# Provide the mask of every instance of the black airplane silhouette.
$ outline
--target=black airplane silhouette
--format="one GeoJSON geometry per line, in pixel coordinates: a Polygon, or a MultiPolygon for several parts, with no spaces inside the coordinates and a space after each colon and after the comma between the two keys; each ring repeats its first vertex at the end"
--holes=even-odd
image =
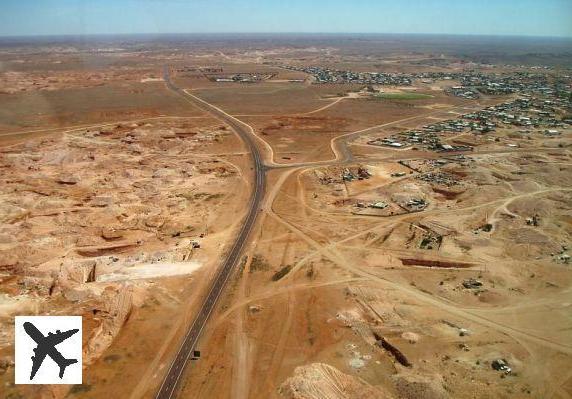
{"type": "Polygon", "coordinates": [[[56,346],[79,331],[79,329],[74,329],[63,332],[57,330],[55,334],[50,332],[45,337],[31,322],[25,322],[23,325],[25,332],[37,343],[37,347],[34,350],[35,355],[31,357],[33,364],[30,379],[31,381],[33,379],[43,362],[46,356],[49,356],[56,362],[60,369],[59,375],[60,379],[63,378],[64,372],[67,366],[77,363],[77,359],[65,359],[55,347],[56,346]]]}

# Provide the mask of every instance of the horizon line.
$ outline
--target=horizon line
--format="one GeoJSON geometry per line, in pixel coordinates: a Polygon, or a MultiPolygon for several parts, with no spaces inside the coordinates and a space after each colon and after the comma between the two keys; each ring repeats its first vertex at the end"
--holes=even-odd
{"type": "Polygon", "coordinates": [[[170,36],[181,35],[224,35],[228,34],[239,35],[331,35],[397,35],[422,36],[435,36],[484,37],[531,38],[554,39],[568,39],[572,40],[572,36],[560,35],[539,35],[517,34],[458,33],[415,32],[345,32],[285,31],[274,32],[270,31],[221,31],[217,32],[156,32],[102,33],[71,33],[59,34],[43,33],[19,35],[0,35],[0,39],[35,38],[54,38],[77,37],[97,37],[126,36],[170,36]]]}

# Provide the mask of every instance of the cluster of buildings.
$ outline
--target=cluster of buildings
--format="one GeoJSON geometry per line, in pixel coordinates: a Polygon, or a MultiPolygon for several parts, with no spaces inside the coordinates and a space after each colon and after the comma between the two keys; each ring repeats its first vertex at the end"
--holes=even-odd
{"type": "MultiPolygon", "coordinates": [[[[411,198],[407,200],[400,203],[396,205],[407,212],[418,212],[423,210],[427,208],[430,203],[424,199],[420,198],[411,198]]],[[[392,209],[392,206],[386,201],[380,200],[366,203],[359,201],[353,205],[357,208],[368,208],[378,210],[392,209]]]]}
{"type": "Polygon", "coordinates": [[[453,87],[446,89],[446,92],[454,96],[467,99],[478,99],[480,96],[479,91],[474,88],[472,88],[464,86],[453,86],[453,87]]]}
{"type": "Polygon", "coordinates": [[[558,109],[568,106],[565,100],[556,98],[552,99],[539,98],[528,96],[490,107],[474,113],[463,115],[463,118],[473,121],[478,126],[490,126],[492,131],[497,124],[510,125],[525,128],[533,128],[548,127],[552,128],[563,127],[567,125],[572,124],[572,120],[566,119],[559,119],[557,115],[558,109]]]}
{"type": "Polygon", "coordinates": [[[346,182],[350,182],[356,180],[364,180],[369,179],[372,175],[370,171],[366,168],[362,166],[358,166],[357,168],[352,167],[344,168],[338,171],[334,175],[323,173],[317,173],[317,176],[321,184],[327,185],[330,184],[336,184],[346,182]]]}
{"type": "Polygon", "coordinates": [[[572,119],[562,119],[558,118],[558,112],[570,106],[565,98],[553,97],[549,99],[523,95],[523,97],[493,106],[487,107],[479,111],[462,115],[460,118],[435,123],[424,126],[420,129],[413,129],[382,138],[375,138],[367,142],[371,145],[385,146],[398,149],[414,146],[419,146],[429,150],[438,152],[457,151],[469,151],[473,148],[467,145],[445,144],[441,141],[442,136],[447,134],[468,132],[477,135],[493,132],[498,128],[512,126],[520,128],[519,132],[524,134],[531,133],[533,129],[545,128],[542,132],[545,136],[557,136],[561,132],[556,128],[562,128],[572,124],[572,119]]]}
{"type": "Polygon", "coordinates": [[[420,129],[415,129],[406,131],[383,138],[376,138],[367,142],[371,145],[385,146],[398,149],[405,148],[412,146],[419,146],[432,151],[440,152],[463,151],[471,151],[472,147],[464,145],[455,145],[443,143],[439,134],[446,133],[450,133],[454,132],[461,133],[470,126],[470,122],[458,119],[454,120],[450,120],[424,126],[420,129]]]}
{"type": "Polygon", "coordinates": [[[222,73],[224,68],[220,67],[208,67],[188,66],[184,66],[175,70],[180,73],[189,72],[193,72],[212,73],[222,73]]]}
{"type": "Polygon", "coordinates": [[[425,199],[419,198],[412,198],[407,201],[403,204],[406,209],[412,212],[415,212],[420,211],[425,209],[429,204],[425,199]]]}
{"type": "Polygon", "coordinates": [[[485,74],[476,72],[460,73],[459,75],[454,77],[459,80],[460,84],[449,89],[448,92],[453,95],[466,98],[478,98],[479,94],[492,95],[506,95],[515,93],[520,94],[569,99],[570,91],[570,77],[568,76],[550,78],[546,75],[541,73],[519,72],[504,74],[485,74]]]}
{"type": "Polygon", "coordinates": [[[375,85],[390,85],[407,86],[412,85],[413,75],[407,74],[392,73],[370,72],[355,72],[344,70],[340,70],[318,67],[283,66],[284,69],[292,70],[307,73],[313,76],[316,83],[321,84],[330,83],[341,84],[345,83],[375,85]]]}
{"type": "Polygon", "coordinates": [[[530,72],[524,71],[500,74],[499,73],[489,74],[476,71],[450,72],[393,73],[371,72],[354,72],[346,70],[339,70],[314,66],[296,66],[286,65],[281,68],[307,73],[313,76],[315,82],[319,84],[334,83],[340,84],[347,83],[373,85],[390,85],[409,86],[416,80],[426,83],[441,80],[453,80],[461,83],[446,90],[449,94],[459,97],[470,99],[476,99],[483,95],[506,95],[515,93],[520,94],[548,97],[570,101],[571,92],[570,87],[572,76],[550,77],[545,73],[530,72]]]}
{"type": "Polygon", "coordinates": [[[439,171],[434,172],[430,172],[422,174],[417,176],[417,179],[430,183],[448,187],[454,186],[460,184],[460,179],[456,176],[450,173],[439,171]]]}
{"type": "Polygon", "coordinates": [[[209,80],[217,82],[254,83],[258,82],[272,78],[276,74],[263,73],[265,74],[249,73],[238,73],[224,76],[218,75],[205,75],[209,80]]]}
{"type": "Polygon", "coordinates": [[[349,168],[345,168],[342,172],[342,179],[345,181],[361,180],[368,179],[372,176],[371,174],[365,167],[359,166],[355,172],[353,171],[349,168]]]}

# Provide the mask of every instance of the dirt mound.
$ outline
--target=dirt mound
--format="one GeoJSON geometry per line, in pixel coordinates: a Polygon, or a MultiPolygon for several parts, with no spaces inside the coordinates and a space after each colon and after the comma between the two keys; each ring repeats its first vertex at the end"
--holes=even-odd
{"type": "Polygon", "coordinates": [[[383,393],[359,378],[344,373],[329,365],[321,363],[314,363],[309,365],[297,367],[294,372],[294,376],[287,379],[281,386],[279,391],[282,396],[291,399],[334,399],[338,398],[365,399],[375,398],[388,399],[392,396],[383,393]]]}
{"type": "Polygon", "coordinates": [[[137,302],[135,288],[131,285],[125,285],[120,288],[115,289],[111,287],[107,287],[102,294],[102,308],[96,310],[100,320],[99,326],[93,330],[89,338],[87,347],[84,350],[84,362],[89,363],[102,354],[107,349],[128,319],[134,307],[134,302],[137,302]]]}
{"type": "Polygon", "coordinates": [[[402,373],[395,376],[395,385],[400,398],[409,399],[417,399],[421,398],[426,399],[444,399],[449,397],[444,388],[443,387],[443,378],[439,375],[421,375],[416,372],[415,374],[411,373],[402,373]]]}

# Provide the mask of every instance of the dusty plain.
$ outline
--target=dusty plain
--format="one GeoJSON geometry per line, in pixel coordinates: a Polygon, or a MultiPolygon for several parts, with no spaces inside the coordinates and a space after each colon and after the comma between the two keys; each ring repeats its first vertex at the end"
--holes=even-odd
{"type": "Polygon", "coordinates": [[[451,39],[286,37],[268,41],[256,36],[202,40],[192,37],[148,41],[142,38],[95,42],[0,43],[0,398],[153,398],[181,341],[243,221],[252,191],[253,167],[247,148],[230,126],[192,104],[162,81],[165,66],[177,86],[248,125],[265,160],[267,189],[254,230],[199,343],[200,358],[189,363],[179,384],[179,398],[571,398],[572,394],[572,272],[569,260],[572,230],[572,118],[569,63],[565,51],[540,43],[515,43],[509,52],[504,44],[451,39]],[[75,386],[14,386],[13,316],[21,314],[78,314],[84,319],[84,384],[75,386]],[[414,75],[410,84],[319,83],[320,74],[302,69],[319,66],[325,69],[414,75]],[[465,76],[476,79],[503,76],[516,76],[535,88],[506,93],[453,94],[465,76]],[[499,359],[511,368],[498,369],[499,359]]]}

